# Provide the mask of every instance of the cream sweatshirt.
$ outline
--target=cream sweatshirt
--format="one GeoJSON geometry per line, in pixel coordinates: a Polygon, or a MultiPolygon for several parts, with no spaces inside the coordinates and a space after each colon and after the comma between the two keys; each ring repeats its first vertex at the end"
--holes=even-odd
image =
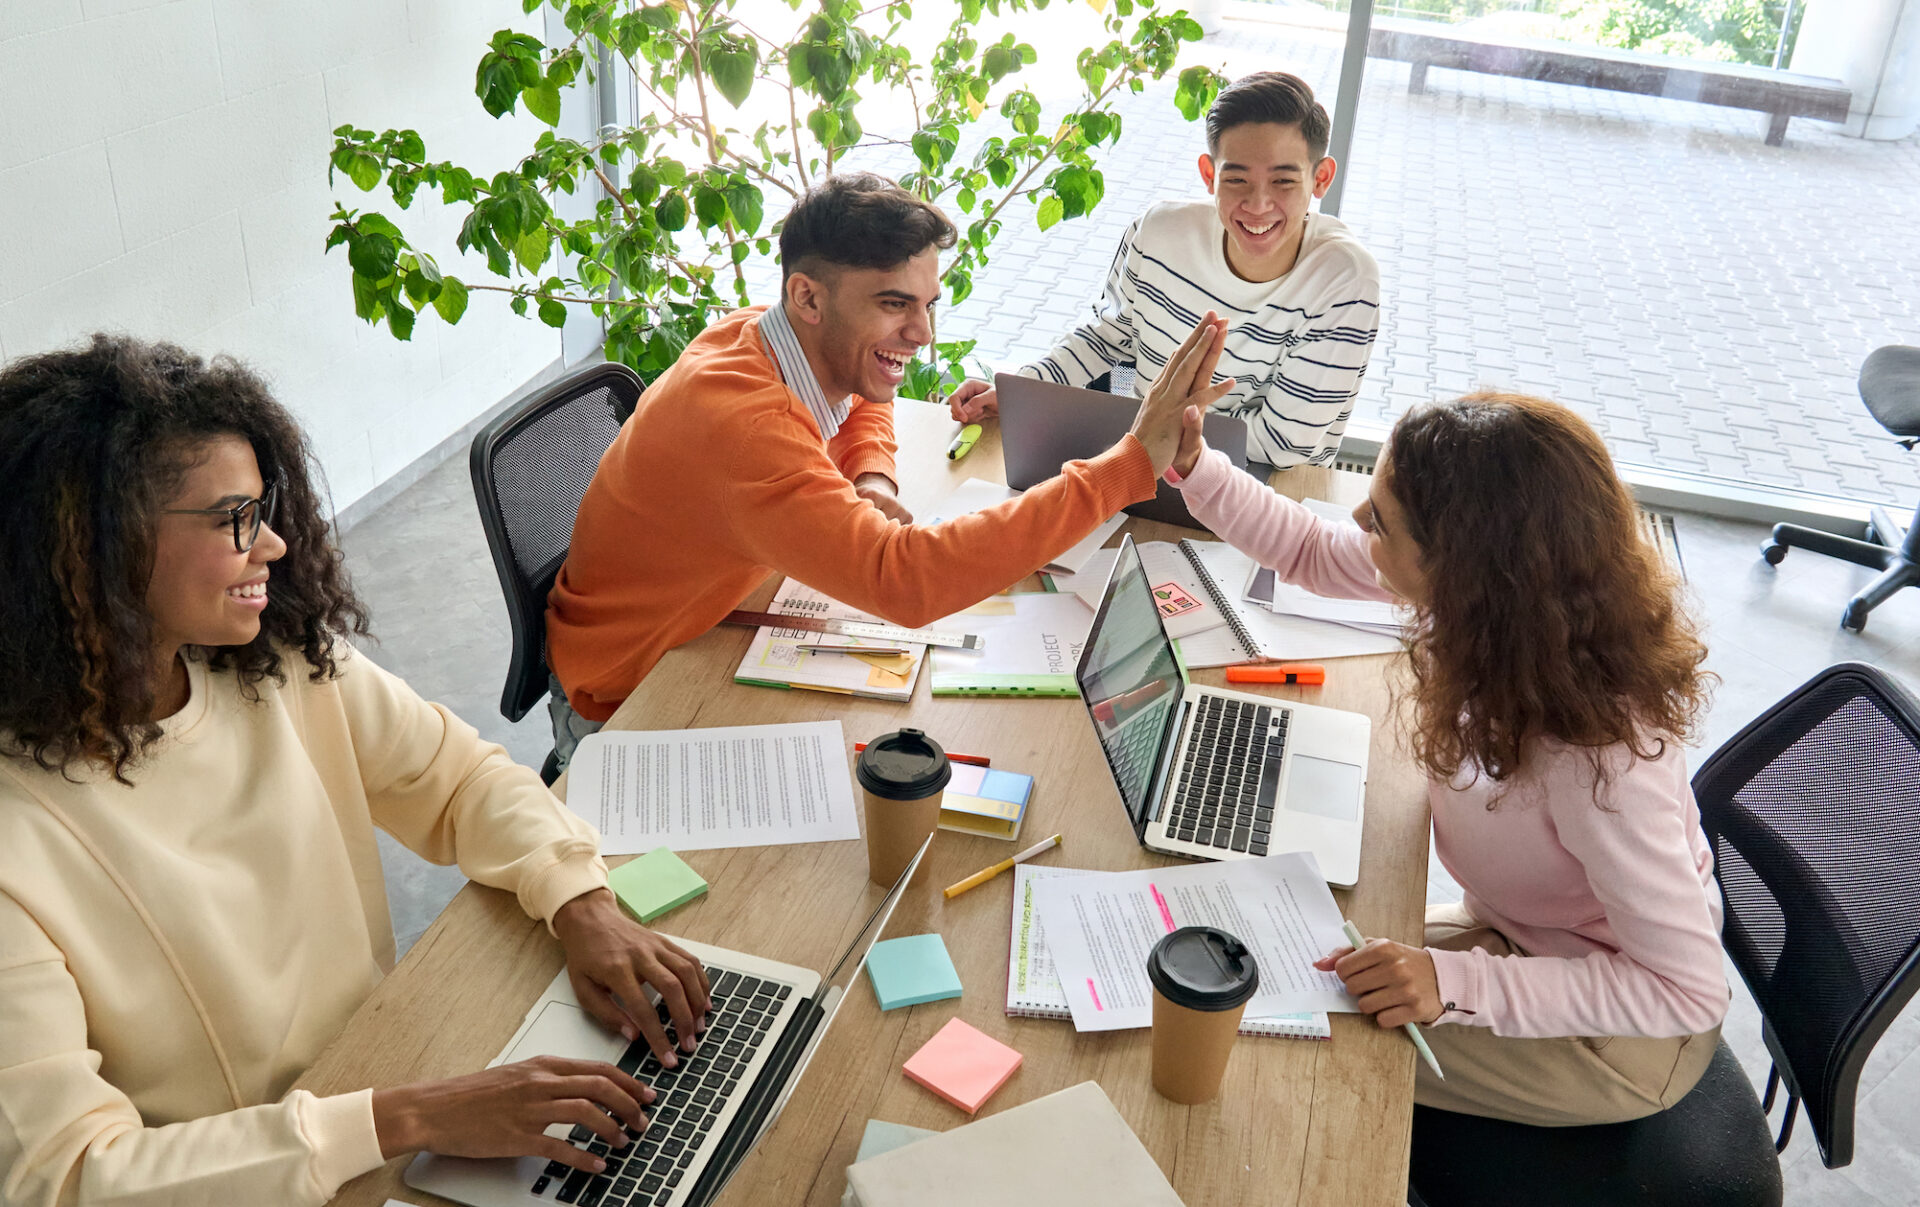
{"type": "MultiPolygon", "coordinates": [[[[1466,768],[1450,782],[1430,781],[1429,796],[1436,853],[1464,891],[1464,905],[1476,919],[1507,937],[1525,956],[1431,949],[1446,1023],[1481,1025],[1507,1037],[1681,1036],[1703,1033],[1720,1023],[1730,1001],[1719,940],[1723,906],[1680,744],[1668,739],[1657,758],[1637,758],[1624,743],[1601,752],[1609,775],[1597,789],[1587,752],[1555,741],[1538,741],[1526,751],[1521,768],[1502,785],[1466,768]]],[[[1328,522],[1233,467],[1224,454],[1208,449],[1185,481],[1170,473],[1196,519],[1284,580],[1326,596],[1385,600],[1391,597],[1376,584],[1365,534],[1354,524],[1328,522]]]]}
{"type": "Polygon", "coordinates": [[[374,832],[376,825],[431,862],[458,865],[473,880],[514,892],[529,915],[549,920],[559,905],[606,882],[595,833],[502,750],[357,652],[345,654],[336,679],[315,683],[298,654],[285,654],[286,684],[264,679],[249,702],[235,677],[189,658],[190,699],[124,785],[96,772],[75,769],[73,781],[17,758],[0,758],[0,1205],[13,1207],[84,1205],[324,1204],[346,1180],[381,1165],[369,1090],[323,1098],[289,1089],[394,963],[395,949],[374,832]]]}

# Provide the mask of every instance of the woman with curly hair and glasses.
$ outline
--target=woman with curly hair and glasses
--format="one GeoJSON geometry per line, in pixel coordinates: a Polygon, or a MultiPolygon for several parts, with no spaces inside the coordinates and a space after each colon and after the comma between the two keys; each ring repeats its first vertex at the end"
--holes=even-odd
{"type": "Polygon", "coordinates": [[[393,965],[395,952],[374,831],[378,826],[424,857],[511,893],[560,940],[581,1002],[629,1039],[643,1032],[665,1064],[677,1063],[644,992],[661,992],[688,1049],[708,1003],[704,970],[680,948],[624,918],[610,896],[594,832],[562,807],[536,776],[346,644],[367,625],[332,543],[303,435],[258,379],[230,360],[204,362],[173,347],[95,335],[89,347],[22,359],[0,368],[0,875],[0,1204],[325,1203],[345,1181],[405,1152],[423,1149],[465,1156],[541,1155],[586,1169],[601,1161],[542,1133],[553,1123],[581,1124],[617,1143],[621,1122],[637,1126],[653,1093],[610,1064],[544,1058],[459,1078],[320,1097],[288,1089],[393,965]]]}
{"type": "Polygon", "coordinates": [[[1401,698],[1411,753],[1427,773],[1436,853],[1466,892],[1463,905],[1428,908],[1423,947],[1379,939],[1323,958],[1381,1027],[1426,1024],[1445,1081],[1417,1063],[1415,1101],[1433,1107],[1545,1126],[1633,1120],[1671,1106],[1698,1082],[1714,1052],[1729,998],[1718,937],[1723,909],[1680,744],[1693,734],[1706,702],[1705,650],[1678,602],[1679,583],[1640,534],[1638,512],[1595,431],[1566,407],[1540,398],[1482,393],[1409,411],[1394,427],[1354,526],[1329,522],[1234,470],[1225,455],[1205,448],[1193,413],[1171,473],[1196,518],[1284,579],[1324,595],[1402,602],[1409,683],[1401,698]]]}

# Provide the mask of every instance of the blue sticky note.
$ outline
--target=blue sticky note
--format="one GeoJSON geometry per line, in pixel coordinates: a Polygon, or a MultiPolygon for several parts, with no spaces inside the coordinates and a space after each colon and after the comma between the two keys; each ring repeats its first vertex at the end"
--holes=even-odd
{"type": "Polygon", "coordinates": [[[887,940],[875,944],[868,955],[866,969],[882,1010],[960,997],[962,985],[941,936],[937,934],[924,934],[887,940]]]}
{"type": "Polygon", "coordinates": [[[1001,770],[989,770],[977,795],[1017,805],[1025,805],[1033,785],[1033,777],[1001,770]]]}

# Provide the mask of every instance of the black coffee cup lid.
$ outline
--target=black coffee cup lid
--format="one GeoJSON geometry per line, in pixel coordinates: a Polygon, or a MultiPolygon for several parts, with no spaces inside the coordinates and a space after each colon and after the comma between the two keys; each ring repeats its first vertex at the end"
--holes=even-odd
{"type": "Polygon", "coordinates": [[[1258,990],[1259,976],[1255,958],[1242,942],[1229,933],[1213,927],[1196,926],[1178,929],[1164,936],[1148,954],[1147,973],[1156,990],[1174,1004],[1200,1011],[1223,1011],[1242,1005],[1258,990]]]}
{"type": "Polygon", "coordinates": [[[880,797],[899,800],[921,800],[943,791],[953,775],[951,766],[942,747],[920,729],[905,728],[871,740],[856,762],[856,777],[862,788],[880,797]]]}

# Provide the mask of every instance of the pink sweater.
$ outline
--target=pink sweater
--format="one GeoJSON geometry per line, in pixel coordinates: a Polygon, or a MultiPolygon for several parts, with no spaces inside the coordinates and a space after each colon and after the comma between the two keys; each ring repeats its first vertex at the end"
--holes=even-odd
{"type": "MultiPolygon", "coordinates": [[[[1637,759],[1624,745],[1605,752],[1612,778],[1596,796],[1589,760],[1582,750],[1543,739],[1504,785],[1495,785],[1470,768],[1428,787],[1437,854],[1465,891],[1465,907],[1479,920],[1507,937],[1526,957],[1431,949],[1447,1022],[1488,1026],[1503,1037],[1676,1036],[1703,1033],[1722,1021],[1729,1001],[1719,938],[1723,906],[1680,746],[1669,740],[1656,760],[1637,759]]],[[[1367,537],[1357,526],[1328,522],[1234,468],[1224,454],[1209,449],[1181,486],[1192,514],[1224,539],[1288,581],[1327,596],[1385,599],[1366,551],[1367,537]]]]}

